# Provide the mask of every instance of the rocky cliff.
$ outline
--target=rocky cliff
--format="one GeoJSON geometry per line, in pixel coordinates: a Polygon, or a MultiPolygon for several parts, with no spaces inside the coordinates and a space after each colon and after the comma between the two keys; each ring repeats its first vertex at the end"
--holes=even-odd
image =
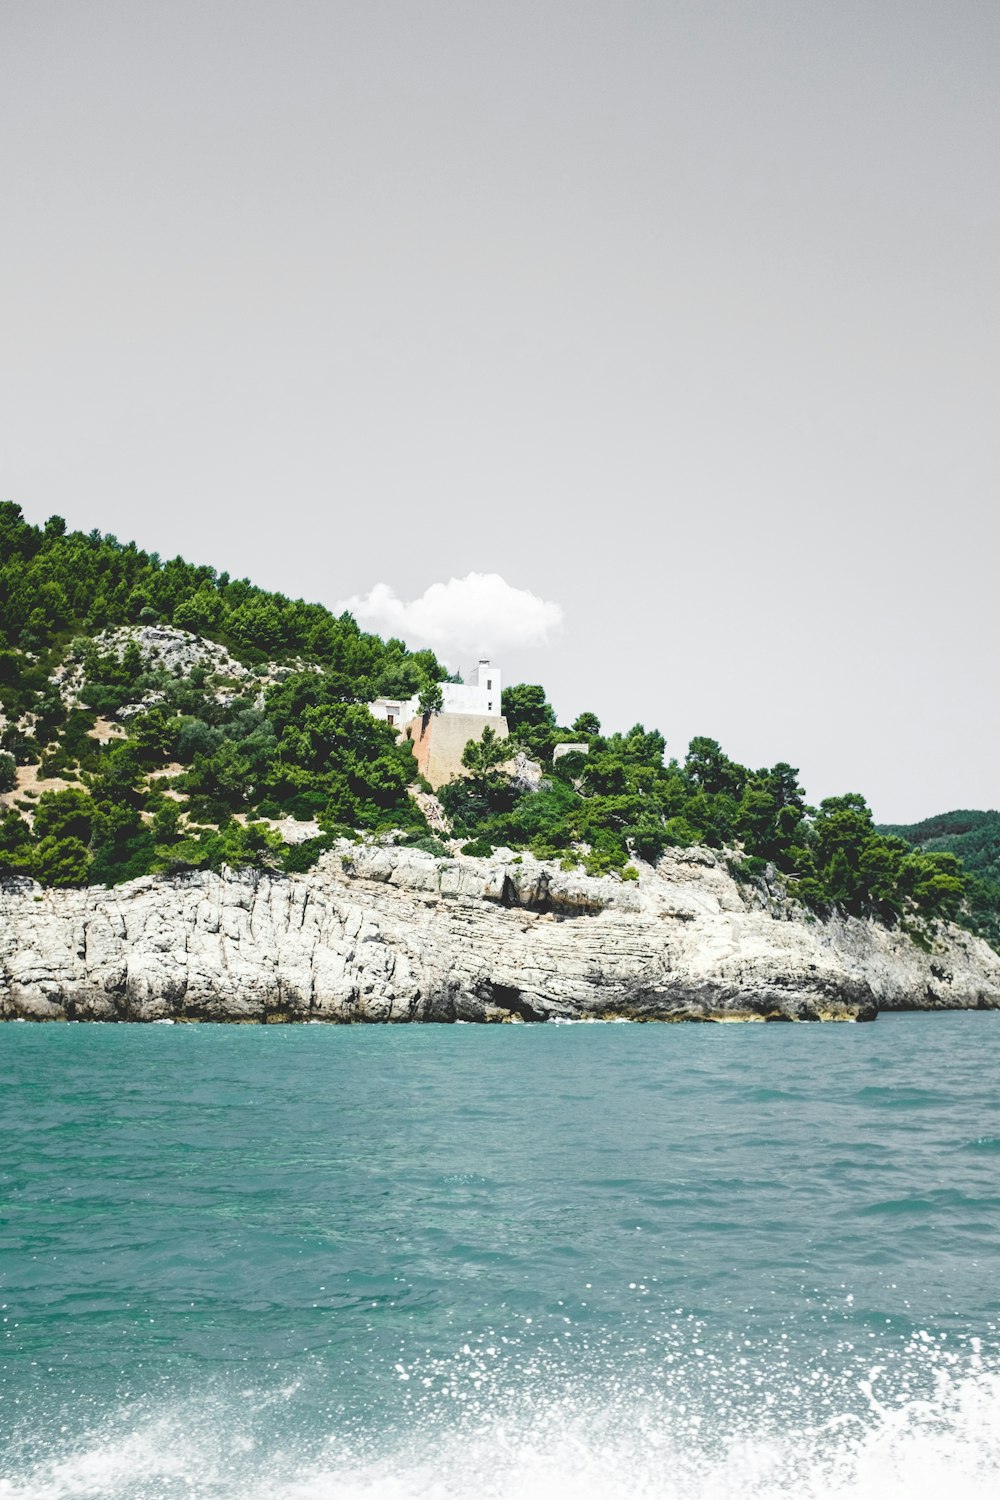
{"type": "Polygon", "coordinates": [[[854,919],[820,922],[780,897],[735,882],[722,858],[706,850],[674,850],[636,882],[587,878],[529,858],[439,859],[413,850],[358,846],[332,852],[308,875],[286,877],[255,873],[148,878],[110,889],[46,891],[26,880],[7,881],[0,890],[0,1017],[46,1019],[386,1022],[626,1017],[645,1020],[872,1019],[880,1009],[1000,1007],[1000,958],[981,941],[955,928],[943,928],[927,953],[904,933],[854,919]]]}

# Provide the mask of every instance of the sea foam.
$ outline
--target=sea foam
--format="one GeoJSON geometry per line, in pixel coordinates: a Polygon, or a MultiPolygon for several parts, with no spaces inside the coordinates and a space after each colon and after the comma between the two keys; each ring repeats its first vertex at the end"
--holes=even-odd
{"type": "MultiPolygon", "coordinates": [[[[994,1500],[1000,1484],[1000,1375],[979,1369],[954,1377],[937,1368],[931,1394],[893,1405],[875,1394],[879,1371],[859,1383],[866,1411],[845,1411],[815,1425],[781,1428],[726,1407],[725,1428],[713,1431],[711,1415],[643,1387],[629,1395],[621,1384],[610,1400],[509,1391],[493,1412],[481,1407],[447,1427],[428,1419],[409,1430],[327,1437],[298,1452],[296,1437],[261,1445],[246,1417],[253,1407],[190,1402],[152,1414],[124,1414],[78,1441],[69,1440],[0,1482],[1,1500],[361,1500],[551,1500],[564,1495],[580,1500],[905,1500],[994,1500]]],[[[293,1399],[291,1388],[268,1400],[293,1399]]]]}

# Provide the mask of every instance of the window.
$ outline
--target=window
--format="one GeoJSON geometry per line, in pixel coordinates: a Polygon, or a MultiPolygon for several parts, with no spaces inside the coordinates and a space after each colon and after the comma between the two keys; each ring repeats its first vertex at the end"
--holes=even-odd
{"type": "Polygon", "coordinates": [[[488,679],[486,684],[488,692],[492,690],[492,681],[488,679]]]}
{"type": "Polygon", "coordinates": [[[395,721],[394,720],[394,715],[391,713],[387,713],[387,721],[388,725],[393,726],[395,721]]]}
{"type": "Polygon", "coordinates": [[[492,713],[493,708],[493,704],[491,700],[488,703],[488,711],[492,713]]]}

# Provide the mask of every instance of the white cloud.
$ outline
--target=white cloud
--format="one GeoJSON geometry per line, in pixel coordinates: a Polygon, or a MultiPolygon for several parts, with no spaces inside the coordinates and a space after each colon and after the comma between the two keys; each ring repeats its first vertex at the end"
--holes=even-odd
{"type": "Polygon", "coordinates": [[[389,585],[378,582],[365,597],[355,596],[336,605],[337,611],[349,610],[363,627],[404,639],[410,647],[428,646],[437,649],[497,654],[507,648],[520,648],[541,644],[562,627],[563,613],[560,605],[508,584],[499,574],[470,573],[463,578],[431,584],[421,596],[409,602],[401,600],[389,585]]]}

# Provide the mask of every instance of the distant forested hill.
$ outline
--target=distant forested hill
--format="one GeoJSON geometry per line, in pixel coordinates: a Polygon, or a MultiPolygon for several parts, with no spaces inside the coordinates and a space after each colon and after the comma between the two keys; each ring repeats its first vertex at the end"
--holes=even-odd
{"type": "Polygon", "coordinates": [[[1000,946],[1000,810],[957,810],[928,818],[913,825],[880,825],[879,832],[887,836],[901,838],[913,847],[927,853],[948,853],[958,857],[970,875],[969,902],[976,915],[978,929],[996,946],[1000,946]]]}
{"type": "Polygon", "coordinates": [[[1000,811],[957,810],[932,817],[911,825],[880,825],[881,832],[903,838],[913,846],[932,851],[950,852],[958,855],[969,870],[1000,883],[1000,811]]]}

